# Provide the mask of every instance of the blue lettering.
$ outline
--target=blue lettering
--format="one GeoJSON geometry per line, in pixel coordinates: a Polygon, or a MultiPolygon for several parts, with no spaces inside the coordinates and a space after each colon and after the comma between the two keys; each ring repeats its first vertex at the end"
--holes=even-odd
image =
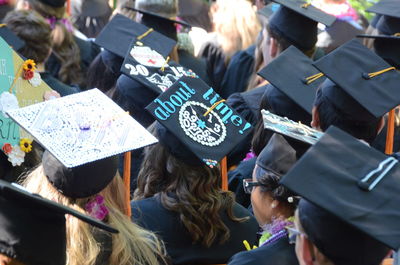
{"type": "Polygon", "coordinates": [[[183,103],[182,100],[179,96],[175,95],[171,95],[170,98],[171,103],[172,103],[176,106],[182,106],[183,103]]]}
{"type": "Polygon", "coordinates": [[[236,115],[232,115],[231,120],[232,123],[236,126],[240,126],[243,122],[242,118],[240,116],[236,115]]]}
{"type": "Polygon", "coordinates": [[[196,91],[190,88],[185,82],[181,81],[179,81],[181,85],[185,88],[186,88],[186,90],[190,93],[194,95],[196,92],[196,91]]]}
{"type": "Polygon", "coordinates": [[[240,135],[241,134],[244,134],[244,130],[245,131],[250,128],[251,128],[251,125],[248,123],[247,122],[242,130],[239,130],[240,135]]]}
{"type": "Polygon", "coordinates": [[[167,120],[170,116],[171,115],[167,113],[159,107],[157,107],[154,112],[155,115],[161,120],[167,120]]]}

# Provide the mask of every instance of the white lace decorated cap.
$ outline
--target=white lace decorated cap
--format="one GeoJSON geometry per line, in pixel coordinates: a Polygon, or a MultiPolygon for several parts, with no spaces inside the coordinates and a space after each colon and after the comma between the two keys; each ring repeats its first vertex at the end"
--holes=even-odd
{"type": "Polygon", "coordinates": [[[261,110],[264,122],[264,127],[277,133],[288,136],[297,140],[307,143],[311,145],[315,144],[323,135],[323,133],[303,124],[299,122],[295,122],[285,117],[282,117],[265,110],[261,110]]]}
{"type": "Polygon", "coordinates": [[[104,94],[96,88],[88,91],[52,100],[22,108],[8,111],[8,115],[16,122],[27,131],[56,158],[67,168],[71,168],[109,157],[156,143],[157,139],[153,136],[127,113],[104,94]]]}
{"type": "Polygon", "coordinates": [[[195,77],[189,77],[183,76],[180,79],[150,104],[146,108],[168,131],[158,129],[157,136],[162,144],[166,146],[172,154],[187,163],[195,165],[196,160],[209,166],[213,167],[249,134],[253,127],[235,111],[231,107],[224,103],[224,100],[210,87],[199,78],[195,77]],[[191,151],[194,158],[188,161],[189,157],[188,152],[182,148],[182,145],[191,151]]]}

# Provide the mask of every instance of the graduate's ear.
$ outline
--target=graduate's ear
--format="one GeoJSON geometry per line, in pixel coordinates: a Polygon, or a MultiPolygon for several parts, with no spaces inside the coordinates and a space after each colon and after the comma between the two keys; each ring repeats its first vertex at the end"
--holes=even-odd
{"type": "Polygon", "coordinates": [[[304,236],[300,236],[300,243],[302,246],[301,251],[301,255],[303,263],[299,262],[302,264],[309,265],[314,265],[315,259],[315,252],[314,245],[304,236]]]}
{"type": "Polygon", "coordinates": [[[279,45],[276,39],[271,37],[270,39],[269,54],[271,58],[275,58],[278,55],[279,45]]]}
{"type": "Polygon", "coordinates": [[[322,131],[320,125],[320,119],[318,110],[316,106],[314,106],[312,110],[312,116],[311,127],[317,130],[322,131]]]}

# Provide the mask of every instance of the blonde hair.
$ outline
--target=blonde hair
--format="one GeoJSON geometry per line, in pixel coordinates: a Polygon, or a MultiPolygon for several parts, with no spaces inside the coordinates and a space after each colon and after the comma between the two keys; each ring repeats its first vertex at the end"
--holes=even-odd
{"type": "MultiPolygon", "coordinates": [[[[141,228],[135,224],[123,213],[125,206],[123,195],[124,193],[124,187],[122,179],[117,175],[109,185],[102,191],[98,194],[103,195],[105,204],[109,211],[106,221],[106,223],[119,230],[119,234],[112,234],[112,249],[108,265],[130,265],[134,264],[147,265],[153,265],[166,263],[164,258],[165,254],[164,247],[154,234],[141,228]]],[[[93,265],[101,252],[101,243],[97,242],[93,234],[94,230],[87,224],[75,218],[67,218],[67,265],[93,265]]],[[[85,213],[85,206],[95,195],[89,198],[74,200],[66,197],[56,190],[47,179],[41,165],[22,180],[22,184],[31,192],[37,193],[44,197],[75,209],[81,212],[85,213]]],[[[105,236],[109,235],[105,232],[103,232],[105,236]]],[[[95,232],[99,232],[98,228],[95,232]]]]}
{"type": "Polygon", "coordinates": [[[245,0],[217,0],[215,12],[213,14],[214,29],[217,34],[218,40],[222,48],[228,59],[237,51],[246,49],[254,43],[261,28],[261,26],[255,10],[249,1],[245,0]]]}

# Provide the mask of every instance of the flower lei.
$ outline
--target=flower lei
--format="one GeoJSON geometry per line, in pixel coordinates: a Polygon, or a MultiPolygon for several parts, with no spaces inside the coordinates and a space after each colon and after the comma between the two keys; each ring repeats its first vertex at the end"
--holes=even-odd
{"type": "Polygon", "coordinates": [[[93,199],[91,200],[87,203],[85,208],[88,214],[92,217],[98,220],[102,221],[105,219],[109,212],[104,202],[104,197],[100,195],[98,195],[93,199]]]}
{"type": "Polygon", "coordinates": [[[259,241],[259,246],[266,245],[276,241],[281,238],[285,236],[287,236],[286,228],[289,227],[294,227],[294,217],[290,217],[290,218],[284,220],[277,218],[273,220],[272,219],[272,223],[264,225],[262,228],[263,230],[261,237],[259,241]]]}

